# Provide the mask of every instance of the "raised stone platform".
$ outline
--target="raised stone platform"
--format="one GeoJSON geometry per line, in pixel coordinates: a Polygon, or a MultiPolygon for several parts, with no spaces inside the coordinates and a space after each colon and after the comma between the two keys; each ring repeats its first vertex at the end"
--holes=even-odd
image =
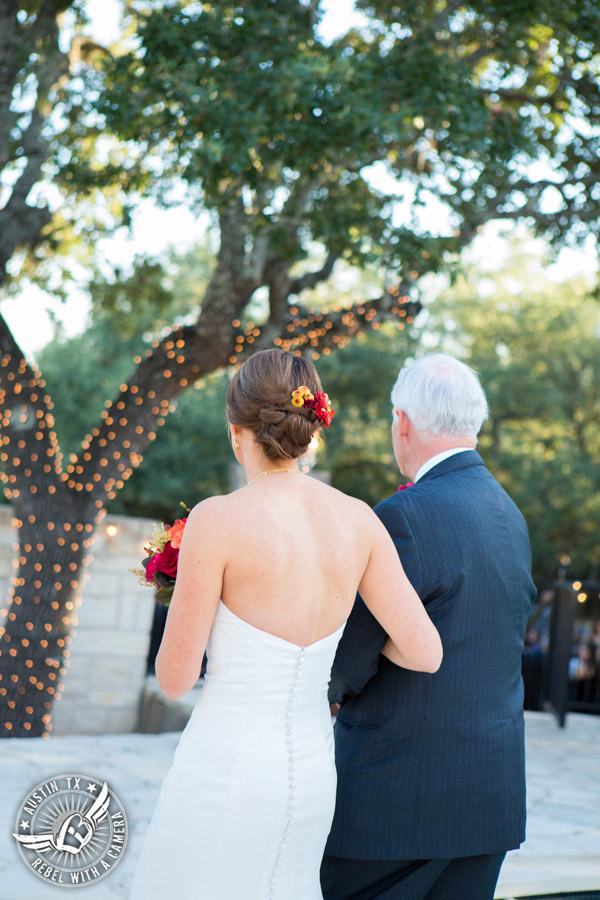
{"type": "MultiPolygon", "coordinates": [[[[528,804],[528,838],[522,849],[509,854],[503,868],[496,898],[524,897],[553,892],[600,890],[600,785],[598,755],[600,744],[600,717],[569,715],[567,728],[562,732],[548,713],[526,713],[528,804]]],[[[58,900],[57,888],[42,882],[26,868],[18,853],[12,834],[16,813],[27,792],[39,782],[54,775],[77,772],[106,780],[125,808],[129,821],[129,842],[123,860],[102,882],[85,887],[85,900],[127,900],[132,874],[141,846],[141,842],[179,739],[179,732],[154,735],[130,734],[95,736],[54,736],[49,739],[11,739],[0,742],[1,771],[0,788],[0,900],[58,900]]],[[[235,848],[230,849],[235,860],[235,848]]]]}
{"type": "Polygon", "coordinates": [[[509,853],[501,872],[496,898],[508,898],[555,893],[600,890],[600,717],[580,714],[568,714],[566,729],[560,730],[550,713],[526,713],[527,797],[528,819],[527,840],[520,850],[509,853]]]}

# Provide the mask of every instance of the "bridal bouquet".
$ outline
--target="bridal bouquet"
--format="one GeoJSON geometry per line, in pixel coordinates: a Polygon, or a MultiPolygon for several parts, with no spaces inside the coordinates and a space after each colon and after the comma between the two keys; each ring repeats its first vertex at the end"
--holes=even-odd
{"type": "Polygon", "coordinates": [[[154,525],[151,538],[144,546],[147,556],[142,561],[143,569],[130,570],[137,575],[141,584],[157,588],[157,600],[168,606],[172,595],[176,578],[180,545],[187,518],[178,519],[171,525],[164,524],[154,525]]]}

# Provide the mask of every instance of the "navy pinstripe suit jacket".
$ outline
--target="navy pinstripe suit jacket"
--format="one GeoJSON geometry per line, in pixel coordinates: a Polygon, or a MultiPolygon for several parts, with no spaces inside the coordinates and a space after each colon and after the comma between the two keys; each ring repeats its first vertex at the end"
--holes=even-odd
{"type": "Polygon", "coordinates": [[[407,574],[440,633],[444,649],[443,663],[436,674],[418,673],[395,666],[379,653],[387,636],[358,597],[339,646],[330,683],[330,702],[343,702],[335,728],[338,781],[336,811],[326,850],[329,855],[359,859],[400,859],[451,858],[500,852],[518,847],[525,837],[525,781],[521,652],[527,616],[536,591],[531,578],[531,554],[526,524],[519,510],[488,471],[476,451],[463,451],[441,462],[412,486],[384,500],[374,509],[391,534],[407,574]]]}

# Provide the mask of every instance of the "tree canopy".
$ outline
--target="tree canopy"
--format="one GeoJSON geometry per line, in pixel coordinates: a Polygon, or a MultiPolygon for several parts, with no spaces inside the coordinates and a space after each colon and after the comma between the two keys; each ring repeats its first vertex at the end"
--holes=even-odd
{"type": "Polygon", "coordinates": [[[309,239],[323,243],[330,261],[343,256],[356,262],[380,263],[410,284],[420,273],[441,266],[490,218],[525,216],[552,239],[579,240],[598,227],[600,87],[599,83],[600,5],[579,0],[487,3],[474,2],[358,3],[368,22],[329,43],[320,35],[318,4],[286,0],[255,0],[251,2],[189,4],[173,2],[136,5],[136,40],[132,49],[115,56],[92,74],[86,108],[128,148],[125,165],[118,165],[117,147],[109,165],[101,166],[86,132],[72,144],[73,162],[65,167],[73,182],[106,186],[107,178],[127,189],[148,189],[167,203],[177,181],[186,182],[189,200],[234,218],[246,241],[242,254],[245,271],[269,286],[276,306],[272,266],[283,267],[305,257],[309,239]],[[437,236],[419,224],[418,216],[400,224],[392,201],[395,187],[390,178],[384,191],[373,182],[374,164],[392,176],[400,193],[414,190],[415,208],[434,195],[449,213],[437,236]],[[81,168],[86,159],[95,163],[93,171],[81,168]]]}
{"type": "Polygon", "coordinates": [[[429,334],[436,334],[444,348],[460,356],[478,371],[491,408],[490,420],[483,428],[479,448],[487,465],[522,510],[529,525],[536,582],[540,588],[551,582],[566,559],[573,577],[600,578],[600,359],[597,351],[600,332],[600,311],[590,285],[581,279],[555,282],[545,272],[540,256],[514,245],[511,257],[500,270],[468,266],[454,289],[441,295],[428,309],[430,315],[429,334]]]}

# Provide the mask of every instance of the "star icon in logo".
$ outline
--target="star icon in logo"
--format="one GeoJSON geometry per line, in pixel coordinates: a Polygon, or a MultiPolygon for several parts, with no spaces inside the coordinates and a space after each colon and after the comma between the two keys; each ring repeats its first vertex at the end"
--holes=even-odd
{"type": "Polygon", "coordinates": [[[30,821],[26,820],[22,820],[20,826],[20,828],[24,830],[30,827],[30,821]]]}
{"type": "Polygon", "coordinates": [[[92,795],[96,789],[97,791],[97,784],[93,783],[88,783],[87,789],[92,795]]]}

